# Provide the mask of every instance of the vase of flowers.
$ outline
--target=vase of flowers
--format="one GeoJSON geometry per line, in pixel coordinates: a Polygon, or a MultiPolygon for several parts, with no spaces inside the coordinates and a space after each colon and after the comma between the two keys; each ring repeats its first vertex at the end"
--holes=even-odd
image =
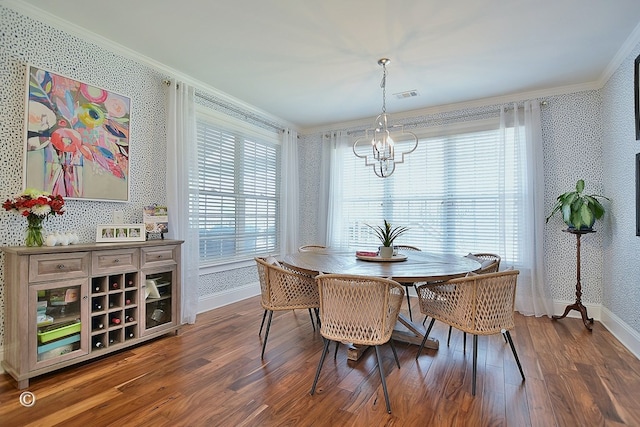
{"type": "Polygon", "coordinates": [[[23,193],[15,196],[11,199],[7,199],[2,205],[5,210],[15,212],[27,218],[27,226],[25,240],[26,246],[42,246],[44,242],[42,231],[42,221],[52,215],[62,215],[64,212],[64,201],[61,195],[52,195],[48,193],[32,189],[26,189],[23,193]]]}
{"type": "Polygon", "coordinates": [[[384,226],[372,226],[368,224],[366,225],[373,229],[376,235],[381,241],[382,245],[379,249],[379,256],[383,258],[392,258],[393,254],[393,243],[395,239],[408,230],[408,228],[400,226],[393,228],[390,223],[384,220],[384,226]]]}

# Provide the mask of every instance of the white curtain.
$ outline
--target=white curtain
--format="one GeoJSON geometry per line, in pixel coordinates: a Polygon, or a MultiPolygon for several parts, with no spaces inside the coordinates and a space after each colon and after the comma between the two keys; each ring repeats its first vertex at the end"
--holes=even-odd
{"type": "Polygon", "coordinates": [[[516,105],[508,112],[502,107],[500,124],[502,137],[506,137],[506,125],[513,120],[514,128],[521,130],[514,133],[514,143],[520,146],[520,152],[525,153],[525,165],[522,178],[522,190],[525,196],[523,209],[524,217],[520,226],[524,231],[521,244],[523,266],[519,267],[520,273],[518,280],[516,299],[516,310],[524,315],[547,316],[552,315],[552,302],[550,293],[545,284],[544,270],[543,233],[545,223],[544,196],[543,143],[539,101],[527,101],[521,109],[516,105]]]}
{"type": "Polygon", "coordinates": [[[168,90],[167,147],[166,179],[168,215],[170,223],[168,237],[183,240],[181,263],[181,281],[182,285],[181,302],[181,323],[195,323],[198,305],[199,287],[199,250],[197,198],[197,179],[198,173],[194,89],[186,84],[173,80],[168,90]]]}
{"type": "Polygon", "coordinates": [[[334,132],[327,136],[323,136],[323,150],[329,150],[329,155],[323,155],[323,160],[329,160],[328,168],[330,181],[328,192],[328,209],[326,217],[327,224],[326,229],[326,245],[337,248],[349,246],[348,237],[343,235],[341,204],[343,185],[343,177],[342,170],[334,165],[342,164],[339,160],[347,151],[351,149],[348,136],[346,132],[334,132]]]}
{"type": "Polygon", "coordinates": [[[281,250],[282,254],[297,252],[299,244],[298,234],[299,220],[299,200],[298,147],[298,135],[295,130],[285,129],[282,135],[281,184],[281,214],[280,218],[281,230],[281,250]]]}

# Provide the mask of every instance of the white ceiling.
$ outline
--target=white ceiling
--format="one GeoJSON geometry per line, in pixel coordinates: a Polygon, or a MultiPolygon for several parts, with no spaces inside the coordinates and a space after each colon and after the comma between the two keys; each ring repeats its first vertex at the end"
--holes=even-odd
{"type": "Polygon", "coordinates": [[[383,70],[377,63],[379,58],[388,57],[387,111],[391,113],[545,90],[574,85],[597,84],[620,55],[626,46],[635,46],[640,20],[640,0],[237,0],[22,0],[22,6],[34,6],[124,46],[191,78],[205,87],[212,87],[304,129],[372,117],[380,113],[382,105],[381,79],[383,70]],[[398,99],[392,94],[417,89],[419,97],[398,99]]]}

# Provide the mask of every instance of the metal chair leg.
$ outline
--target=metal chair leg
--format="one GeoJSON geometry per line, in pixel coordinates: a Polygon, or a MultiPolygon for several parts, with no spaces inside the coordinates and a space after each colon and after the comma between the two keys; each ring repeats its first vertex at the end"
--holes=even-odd
{"type": "Polygon", "coordinates": [[[323,338],[324,340],[324,345],[322,354],[319,362],[314,380],[310,394],[313,395],[315,391],[318,379],[328,350],[330,340],[323,338]]]}
{"type": "Polygon", "coordinates": [[[308,310],[311,322],[313,329],[314,333],[316,330],[315,322],[314,320],[311,308],[308,309],[308,310]]]}
{"type": "Polygon", "coordinates": [[[520,372],[523,380],[524,382],[525,378],[522,367],[520,362],[514,345],[509,331],[505,331],[503,335],[505,336],[509,343],[515,359],[520,372]]]}
{"type": "Polygon", "coordinates": [[[396,363],[398,367],[399,369],[400,367],[400,365],[396,350],[393,340],[394,339],[390,339],[389,342],[391,348],[393,352],[396,363]]]}
{"type": "Polygon", "coordinates": [[[435,322],[435,318],[432,318],[432,319],[426,332],[416,356],[416,360],[418,359],[423,349],[428,337],[431,330],[435,322]]]}
{"type": "Polygon", "coordinates": [[[314,308],[314,309],[316,316],[316,322],[319,329],[321,326],[321,322],[319,314],[319,308],[314,308]]]}
{"type": "Polygon", "coordinates": [[[472,391],[472,395],[475,396],[476,392],[476,386],[477,364],[477,347],[478,337],[477,335],[473,335],[473,362],[472,391]]]}
{"type": "Polygon", "coordinates": [[[263,315],[261,324],[259,333],[259,337],[261,335],[265,320],[267,313],[268,310],[265,309],[263,315]]]}
{"type": "Polygon", "coordinates": [[[269,310],[269,314],[265,336],[262,349],[261,358],[262,359],[264,358],[264,354],[268,337],[270,329],[270,327],[272,319],[273,311],[269,310]]]}
{"type": "Polygon", "coordinates": [[[450,339],[452,330],[452,326],[449,327],[447,342],[447,346],[451,345],[450,344],[450,339]]]}
{"type": "Polygon", "coordinates": [[[338,348],[340,344],[340,342],[339,341],[335,341],[336,346],[335,344],[334,357],[334,361],[337,357],[338,348]]]}
{"type": "Polygon", "coordinates": [[[383,388],[387,412],[390,414],[391,412],[390,404],[387,389],[385,377],[383,370],[382,359],[380,355],[379,349],[378,345],[374,346],[378,363],[379,371],[381,376],[381,380],[383,388]]]}
{"type": "Polygon", "coordinates": [[[406,292],[407,303],[410,320],[412,321],[412,314],[410,297],[409,292],[409,286],[411,286],[411,284],[402,284],[405,286],[406,292]]]}
{"type": "Polygon", "coordinates": [[[463,353],[466,353],[466,332],[463,332],[463,353]]]}

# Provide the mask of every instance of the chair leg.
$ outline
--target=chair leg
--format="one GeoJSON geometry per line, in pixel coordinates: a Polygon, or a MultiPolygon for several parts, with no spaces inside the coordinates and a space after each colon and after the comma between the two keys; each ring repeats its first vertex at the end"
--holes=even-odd
{"type": "Polygon", "coordinates": [[[374,346],[378,363],[379,371],[381,376],[381,380],[383,388],[387,412],[390,414],[391,412],[390,404],[387,389],[385,377],[383,370],[382,359],[380,355],[379,349],[378,345],[374,346]]]}
{"type": "Polygon", "coordinates": [[[272,319],[273,311],[269,310],[269,314],[268,319],[266,331],[262,349],[261,358],[262,359],[264,358],[264,354],[268,337],[270,329],[270,327],[272,319]]]}
{"type": "Polygon", "coordinates": [[[422,323],[423,325],[424,326],[428,317],[426,314],[425,316],[422,323]]]}
{"type": "Polygon", "coordinates": [[[416,360],[418,359],[423,349],[428,337],[431,330],[435,322],[435,318],[432,318],[432,319],[426,332],[416,356],[416,360]]]}
{"type": "MultiPolygon", "coordinates": [[[[327,354],[330,341],[328,339],[324,338],[324,345],[322,354],[319,362],[314,380],[310,394],[313,395],[315,391],[317,383],[326,355],[327,354]]],[[[336,344],[337,346],[337,341],[336,344]]]]}
{"type": "Polygon", "coordinates": [[[450,344],[450,339],[452,330],[452,326],[449,327],[447,342],[447,346],[451,345],[450,344]]]}
{"type": "Polygon", "coordinates": [[[335,341],[336,346],[335,344],[334,357],[334,361],[337,357],[338,348],[340,344],[340,342],[339,341],[335,341]]]}
{"type": "Polygon", "coordinates": [[[473,335],[473,363],[472,384],[472,395],[475,396],[476,392],[476,386],[477,364],[477,345],[478,337],[477,335],[473,335]]]}
{"type": "Polygon", "coordinates": [[[393,340],[394,339],[390,339],[389,342],[391,348],[393,352],[396,363],[398,367],[399,369],[400,367],[400,365],[396,350],[393,340]]]}
{"type": "Polygon", "coordinates": [[[261,335],[264,324],[267,315],[267,311],[269,311],[265,309],[263,315],[260,329],[259,333],[259,337],[261,335]]]}
{"type": "Polygon", "coordinates": [[[463,332],[463,353],[466,353],[466,332],[463,332]]]}
{"type": "Polygon", "coordinates": [[[319,314],[319,308],[314,308],[314,309],[316,316],[316,322],[319,329],[321,326],[321,322],[319,314]]]}
{"type": "Polygon", "coordinates": [[[512,350],[515,359],[520,372],[523,380],[524,382],[525,378],[521,364],[517,355],[517,353],[514,345],[509,331],[505,331],[504,335],[508,341],[512,350]]]}
{"type": "Polygon", "coordinates": [[[316,330],[315,322],[314,320],[311,308],[308,309],[308,310],[311,322],[313,329],[314,333],[316,330]]]}
{"type": "Polygon", "coordinates": [[[406,294],[408,310],[410,319],[412,322],[412,314],[410,297],[409,292],[409,284],[404,284],[406,290],[406,294]]]}

